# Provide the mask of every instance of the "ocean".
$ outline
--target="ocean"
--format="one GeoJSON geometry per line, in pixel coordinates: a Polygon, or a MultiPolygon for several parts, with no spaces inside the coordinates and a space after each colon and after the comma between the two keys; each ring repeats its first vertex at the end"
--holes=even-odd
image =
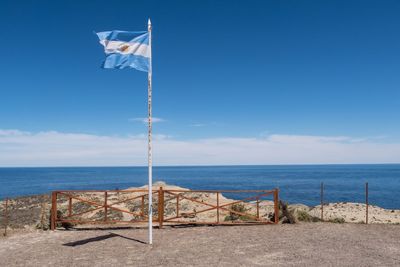
{"type": "MultiPolygon", "coordinates": [[[[230,190],[243,189],[280,189],[280,198],[290,203],[301,203],[312,206],[320,204],[320,183],[325,182],[325,202],[365,202],[365,182],[369,183],[369,203],[390,209],[400,209],[400,164],[385,164],[383,165],[294,165],[264,166],[196,166],[174,167],[154,167],[153,182],[160,181],[191,189],[226,189],[230,190]]],[[[52,168],[0,168],[0,198],[13,197],[47,193],[53,190],[94,189],[122,189],[130,187],[142,186],[147,183],[147,167],[56,167],[52,168]]],[[[239,198],[239,196],[232,194],[227,197],[239,198]]]]}

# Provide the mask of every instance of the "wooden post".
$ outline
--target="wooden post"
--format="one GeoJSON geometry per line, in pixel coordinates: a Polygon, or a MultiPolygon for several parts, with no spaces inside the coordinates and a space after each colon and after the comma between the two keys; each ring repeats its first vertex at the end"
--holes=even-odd
{"type": "Polygon", "coordinates": [[[57,213],[57,192],[52,192],[52,201],[51,218],[51,230],[53,230],[54,231],[56,227],[57,213]]]}
{"type": "Polygon", "coordinates": [[[256,201],[257,207],[257,219],[259,219],[259,198],[257,198],[257,203],[256,201]]]}
{"type": "Polygon", "coordinates": [[[144,215],[144,194],[141,198],[141,212],[143,218],[144,215]]]}
{"type": "Polygon", "coordinates": [[[107,215],[108,211],[108,202],[107,204],[108,197],[108,193],[106,190],[104,197],[105,197],[104,204],[104,220],[106,223],[108,219],[107,215]]]}
{"type": "Polygon", "coordinates": [[[278,224],[279,222],[279,189],[275,189],[274,194],[274,208],[275,216],[274,215],[275,222],[273,223],[278,224]]]}
{"type": "Polygon", "coordinates": [[[368,224],[368,217],[369,207],[368,192],[368,183],[367,181],[365,186],[366,198],[366,224],[368,224]]]}
{"type": "Polygon", "coordinates": [[[218,225],[220,221],[219,210],[219,194],[221,193],[217,192],[217,221],[218,225]]]}
{"type": "Polygon", "coordinates": [[[161,187],[159,188],[158,199],[158,210],[159,228],[161,229],[163,226],[164,204],[164,195],[163,188],[161,187]]]}
{"type": "Polygon", "coordinates": [[[322,181],[321,183],[321,187],[320,191],[321,191],[320,195],[321,209],[321,221],[323,221],[324,220],[323,215],[324,200],[323,196],[324,198],[324,185],[322,181]]]}
{"type": "Polygon", "coordinates": [[[8,219],[8,201],[9,201],[7,197],[5,201],[4,217],[4,236],[7,236],[8,219]]]}
{"type": "Polygon", "coordinates": [[[73,198],[69,197],[68,210],[68,216],[70,217],[72,214],[72,199],[73,198]]]}
{"type": "Polygon", "coordinates": [[[178,219],[179,215],[179,194],[177,195],[176,210],[176,216],[178,219]]]}

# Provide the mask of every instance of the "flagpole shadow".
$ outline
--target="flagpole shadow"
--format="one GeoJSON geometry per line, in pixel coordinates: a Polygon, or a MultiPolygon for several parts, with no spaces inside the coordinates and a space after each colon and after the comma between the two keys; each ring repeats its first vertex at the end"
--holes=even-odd
{"type": "Polygon", "coordinates": [[[116,237],[120,237],[121,238],[132,241],[142,244],[147,244],[147,243],[141,240],[133,238],[128,237],[114,233],[108,233],[110,234],[98,236],[84,239],[76,241],[70,242],[63,244],[63,246],[75,247],[78,246],[85,245],[90,243],[97,242],[105,240],[116,237]]]}

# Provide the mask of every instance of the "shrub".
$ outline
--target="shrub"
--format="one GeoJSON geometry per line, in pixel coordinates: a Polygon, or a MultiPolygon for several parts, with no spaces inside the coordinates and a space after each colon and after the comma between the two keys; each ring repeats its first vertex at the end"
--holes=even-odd
{"type": "Polygon", "coordinates": [[[299,210],[298,212],[297,210],[297,219],[298,221],[309,222],[319,222],[320,220],[320,218],[310,215],[309,213],[303,210],[299,210]]]}
{"type": "Polygon", "coordinates": [[[305,211],[301,210],[297,212],[297,219],[298,221],[309,222],[311,221],[311,216],[305,211]]]}
{"type": "Polygon", "coordinates": [[[319,222],[322,220],[320,218],[315,216],[311,216],[311,221],[314,222],[319,222]]]}
{"type": "Polygon", "coordinates": [[[334,219],[330,219],[329,222],[336,223],[341,223],[339,224],[345,223],[345,222],[344,218],[332,218],[334,219]]]}
{"type": "MultiPolygon", "coordinates": [[[[227,221],[234,221],[238,220],[243,221],[248,221],[252,219],[248,216],[244,215],[242,215],[232,212],[230,212],[230,214],[226,216],[224,220],[227,221]]],[[[242,203],[238,203],[236,204],[232,204],[230,208],[231,210],[236,212],[245,213],[247,210],[244,204],[242,203]]]]}
{"type": "Polygon", "coordinates": [[[288,204],[287,202],[279,201],[279,209],[280,211],[278,215],[279,216],[279,220],[283,222],[282,223],[294,224],[295,222],[295,220],[294,211],[288,208],[288,204]]]}

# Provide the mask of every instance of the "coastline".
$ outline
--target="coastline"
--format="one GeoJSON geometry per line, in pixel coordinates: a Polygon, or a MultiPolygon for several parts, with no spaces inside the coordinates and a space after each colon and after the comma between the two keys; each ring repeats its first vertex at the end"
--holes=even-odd
{"type": "MultiPolygon", "coordinates": [[[[49,227],[49,223],[51,204],[51,199],[50,194],[39,195],[20,197],[10,199],[8,205],[8,230],[16,229],[42,229],[47,230],[49,227]]],[[[366,205],[362,203],[338,202],[340,203],[328,203],[324,204],[323,220],[328,222],[345,223],[365,223],[366,213],[366,205]]],[[[313,206],[313,207],[298,203],[296,204],[288,204],[288,209],[295,219],[295,223],[308,222],[315,222],[320,221],[321,213],[321,205],[313,206]]],[[[369,205],[369,218],[368,223],[373,224],[391,224],[400,225],[400,210],[385,209],[374,205],[369,205]]],[[[269,200],[265,200],[260,203],[260,216],[268,220],[274,217],[273,206],[273,202],[269,200]]],[[[193,217],[186,219],[193,221],[208,221],[214,219],[216,215],[215,211],[211,211],[197,214],[193,217]]],[[[216,202],[216,196],[212,194],[206,194],[196,193],[195,198],[203,202],[216,202]]],[[[135,218],[122,212],[111,211],[109,217],[129,221],[135,218]]],[[[203,205],[189,202],[181,206],[188,212],[204,209],[203,205]]],[[[161,186],[166,189],[181,190],[189,190],[189,189],[163,183],[155,183],[153,187],[157,188],[161,186]]],[[[171,202],[166,201],[166,216],[174,215],[175,209],[175,202],[171,200],[171,202]]],[[[4,225],[4,214],[5,200],[0,201],[0,226],[4,225]]],[[[135,203],[128,204],[121,203],[115,207],[123,209],[128,208],[134,211],[137,207],[135,203]]],[[[95,219],[100,217],[101,211],[89,213],[83,217],[86,219],[95,219]]],[[[243,207],[250,213],[255,213],[254,203],[248,202],[243,207]]],[[[65,214],[67,208],[67,201],[58,200],[58,205],[65,214]]],[[[220,204],[229,203],[235,200],[220,196],[220,204]]],[[[88,206],[78,206],[76,208],[76,212],[81,212],[87,210],[88,206]]],[[[125,190],[146,189],[147,186],[129,188],[125,190]]],[[[221,211],[221,217],[226,218],[230,213],[221,211]]],[[[99,196],[92,194],[90,199],[95,199],[99,196]]],[[[115,198],[110,200],[116,202],[120,199],[115,198]]],[[[285,223],[285,219],[281,218],[280,223],[285,223]]]]}

